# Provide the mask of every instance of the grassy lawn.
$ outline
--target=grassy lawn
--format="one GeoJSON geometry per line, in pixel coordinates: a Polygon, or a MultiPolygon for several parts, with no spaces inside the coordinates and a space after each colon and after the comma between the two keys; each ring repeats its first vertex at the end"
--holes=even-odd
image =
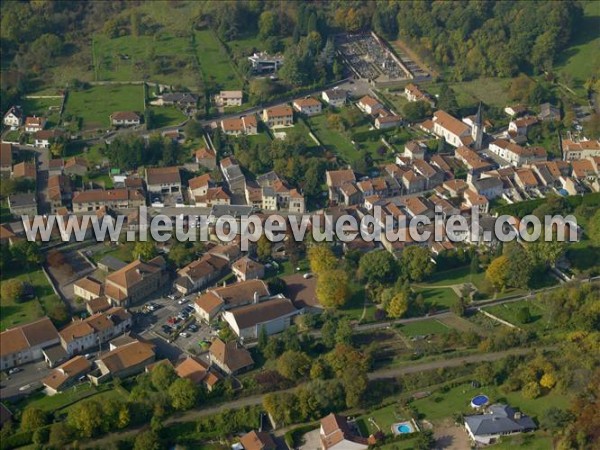
{"type": "Polygon", "coordinates": [[[510,323],[522,328],[541,330],[546,328],[548,323],[544,320],[545,312],[543,306],[534,300],[519,300],[521,301],[507,303],[500,305],[492,306],[487,308],[483,308],[486,312],[490,313],[510,323]],[[524,324],[518,320],[518,313],[523,307],[528,307],[531,315],[531,322],[524,324]]]}
{"type": "Polygon", "coordinates": [[[34,288],[37,298],[27,300],[22,303],[18,303],[4,298],[1,299],[2,312],[0,320],[0,329],[2,330],[30,322],[44,315],[43,305],[47,307],[51,306],[53,302],[57,301],[57,298],[43,273],[41,269],[28,272],[15,274],[6,271],[2,275],[2,280],[11,279],[16,279],[31,284],[34,288]]]}
{"type": "Polygon", "coordinates": [[[252,135],[248,136],[248,139],[251,144],[256,145],[270,145],[271,141],[271,139],[267,132],[263,130],[264,131],[260,132],[256,135],[252,135]]]}
{"type": "Polygon", "coordinates": [[[326,115],[323,114],[307,119],[314,133],[326,149],[336,154],[351,164],[360,157],[360,153],[350,141],[347,137],[337,130],[328,127],[326,115]]]}
{"type": "Polygon", "coordinates": [[[187,119],[187,116],[181,112],[178,108],[165,106],[163,107],[153,107],[149,108],[154,112],[154,128],[159,128],[178,125],[187,119]]]}
{"type": "MultiPolygon", "coordinates": [[[[476,106],[480,100],[489,105],[500,107],[505,107],[509,102],[507,94],[507,90],[510,80],[509,78],[480,78],[471,81],[459,82],[449,84],[455,93],[458,105],[460,108],[476,106]]],[[[421,86],[432,95],[439,95],[441,92],[440,85],[435,83],[421,83],[421,86]]]]}
{"type": "Polygon", "coordinates": [[[125,262],[131,262],[133,258],[132,252],[134,243],[120,243],[117,247],[109,246],[108,245],[102,250],[94,253],[91,258],[95,262],[97,262],[106,256],[112,256],[125,262]]]}
{"type": "Polygon", "coordinates": [[[8,142],[19,142],[20,140],[21,132],[18,130],[10,130],[4,134],[3,139],[4,140],[8,142]]]}
{"type": "Polygon", "coordinates": [[[398,326],[399,331],[409,337],[424,335],[439,334],[444,334],[449,333],[452,329],[451,327],[435,319],[431,319],[417,322],[399,325],[398,326]]]}
{"type": "Polygon", "coordinates": [[[582,3],[584,7],[584,16],[578,25],[575,30],[575,35],[572,40],[572,45],[559,55],[559,59],[555,67],[560,74],[568,74],[572,77],[574,86],[580,95],[584,95],[585,91],[582,84],[593,75],[600,73],[600,55],[598,51],[600,47],[600,35],[597,30],[600,26],[600,3],[593,1],[586,1],[582,3]]]}
{"type": "Polygon", "coordinates": [[[7,201],[5,198],[0,204],[0,222],[3,223],[7,222],[13,219],[13,217],[8,207],[7,201]]]}
{"type": "Polygon", "coordinates": [[[239,78],[228,55],[217,40],[211,30],[195,31],[195,39],[197,55],[200,62],[200,69],[206,82],[207,81],[216,83],[223,89],[241,89],[243,83],[239,78]]]}
{"type": "Polygon", "coordinates": [[[541,431],[536,431],[538,432],[524,434],[513,436],[505,436],[501,438],[500,442],[489,447],[490,449],[497,450],[528,449],[526,450],[544,450],[553,448],[553,440],[551,435],[547,432],[541,431]]]}
{"type": "Polygon", "coordinates": [[[455,413],[462,412],[466,414],[474,414],[470,406],[470,401],[474,396],[482,393],[488,396],[491,402],[507,403],[533,418],[537,417],[550,407],[566,408],[570,402],[567,396],[553,391],[548,394],[532,400],[526,399],[518,392],[503,394],[496,386],[473,388],[471,384],[467,383],[451,389],[447,393],[434,392],[431,396],[416,400],[412,403],[426,420],[434,421],[449,418],[455,413]]]}
{"type": "Polygon", "coordinates": [[[414,288],[414,292],[417,294],[422,294],[426,303],[429,307],[448,308],[459,298],[454,291],[450,288],[433,288],[414,288]]]}
{"type": "MultiPolygon", "coordinates": [[[[343,315],[347,317],[351,320],[360,320],[362,316],[364,307],[365,299],[365,295],[364,286],[359,284],[354,281],[350,281],[350,298],[346,304],[339,310],[343,315]]],[[[371,308],[375,308],[372,305],[371,308]]]]}
{"type": "Polygon", "coordinates": [[[59,121],[59,116],[60,106],[62,102],[62,98],[29,98],[25,97],[21,101],[23,109],[27,115],[33,115],[42,116],[47,119],[46,127],[49,128],[57,126],[59,121]]]}
{"type": "Polygon", "coordinates": [[[382,430],[387,436],[392,434],[391,428],[392,424],[408,419],[397,412],[397,405],[393,404],[365,414],[357,418],[357,424],[363,436],[368,436],[382,430]],[[373,424],[374,421],[376,425],[373,424]]]}
{"type": "Polygon", "coordinates": [[[65,114],[83,118],[83,128],[106,128],[110,127],[110,114],[117,111],[136,111],[139,113],[143,112],[144,106],[144,93],[142,85],[109,85],[105,86],[95,86],[85,90],[69,92],[67,100],[65,114]]]}

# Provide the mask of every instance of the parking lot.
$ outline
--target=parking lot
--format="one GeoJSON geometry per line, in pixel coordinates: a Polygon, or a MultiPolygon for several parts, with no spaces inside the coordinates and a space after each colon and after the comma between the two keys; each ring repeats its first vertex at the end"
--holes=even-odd
{"type": "Polygon", "coordinates": [[[199,353],[207,350],[206,344],[202,347],[201,342],[210,342],[217,332],[207,324],[197,321],[193,312],[193,300],[197,294],[191,294],[185,297],[172,298],[164,297],[146,303],[145,307],[139,308],[138,327],[144,330],[140,334],[147,337],[158,337],[186,353],[199,353]],[[152,312],[147,306],[152,305],[156,308],[152,312]]]}

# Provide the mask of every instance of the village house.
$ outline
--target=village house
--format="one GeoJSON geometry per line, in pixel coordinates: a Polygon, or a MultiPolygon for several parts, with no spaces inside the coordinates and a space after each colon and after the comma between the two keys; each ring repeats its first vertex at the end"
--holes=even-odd
{"type": "Polygon", "coordinates": [[[209,188],[213,186],[212,178],[210,174],[204,174],[193,178],[188,181],[188,186],[189,196],[190,200],[198,196],[202,196],[206,194],[209,188]]]}
{"type": "Polygon", "coordinates": [[[541,147],[523,147],[517,144],[509,142],[500,138],[489,144],[489,150],[502,158],[512,165],[516,167],[538,161],[545,161],[547,158],[547,152],[541,147]]]}
{"type": "Polygon", "coordinates": [[[406,197],[401,199],[401,203],[408,215],[411,219],[417,216],[425,216],[431,219],[435,218],[434,217],[434,205],[430,201],[423,197],[406,197]]]}
{"type": "Polygon", "coordinates": [[[215,98],[217,106],[227,107],[234,106],[241,106],[243,101],[243,94],[241,90],[235,91],[221,91],[215,98]]]}
{"type": "MultiPolygon", "coordinates": [[[[354,185],[356,178],[354,172],[350,169],[343,169],[341,170],[326,171],[326,183],[328,187],[329,199],[332,202],[339,202],[347,204],[345,200],[349,198],[342,192],[342,188],[347,185],[354,185]]],[[[355,187],[354,189],[358,194],[358,191],[355,187]]]]}
{"type": "Polygon", "coordinates": [[[220,162],[220,167],[226,182],[232,192],[244,189],[246,181],[245,177],[236,159],[233,156],[222,159],[220,162]]]}
{"type": "Polygon", "coordinates": [[[237,136],[243,134],[249,135],[253,135],[257,134],[258,130],[258,125],[256,115],[252,114],[251,115],[243,116],[239,118],[230,118],[221,120],[220,124],[222,129],[223,133],[228,135],[237,136]]]}
{"type": "Polygon", "coordinates": [[[60,342],[60,338],[58,332],[52,322],[48,317],[43,317],[35,321],[12,328],[8,328],[4,331],[0,333],[0,370],[4,371],[23,364],[40,360],[44,358],[43,350],[48,348],[54,346],[60,342]]]}
{"type": "Polygon", "coordinates": [[[168,279],[168,274],[166,270],[166,262],[162,256],[158,256],[146,262],[139,260],[135,260],[121,269],[107,275],[105,282],[104,294],[107,296],[113,305],[126,306],[144,299],[164,285],[168,279]]]}
{"type": "Polygon", "coordinates": [[[414,171],[425,179],[425,190],[430,190],[443,183],[445,175],[441,170],[437,169],[428,163],[423,159],[416,159],[412,161],[412,166],[414,171]]]}
{"type": "Polygon", "coordinates": [[[591,182],[595,181],[598,177],[598,173],[597,168],[594,167],[594,159],[591,158],[587,159],[575,160],[571,162],[572,172],[573,178],[580,180],[585,180],[591,182]]]}
{"type": "Polygon", "coordinates": [[[521,116],[527,113],[528,109],[526,105],[518,104],[514,105],[505,106],[504,111],[508,116],[515,117],[521,116]]]}
{"type": "Polygon", "coordinates": [[[404,194],[411,194],[420,192],[425,191],[427,182],[425,178],[414,171],[415,170],[410,169],[402,174],[402,182],[404,189],[404,194]]]}
{"type": "Polygon", "coordinates": [[[232,271],[236,277],[238,281],[244,281],[254,279],[262,279],[265,274],[265,266],[258,262],[253,260],[246,256],[244,256],[236,261],[232,266],[232,271]]]}
{"type": "Polygon", "coordinates": [[[51,130],[42,130],[35,133],[34,138],[34,146],[38,148],[49,148],[52,143],[56,140],[60,138],[64,137],[64,132],[60,130],[53,129],[51,130]]]}
{"type": "Polygon", "coordinates": [[[225,311],[222,316],[224,320],[228,323],[232,330],[239,338],[247,340],[257,339],[260,331],[264,329],[268,336],[270,335],[282,332],[291,325],[292,319],[295,315],[299,314],[301,310],[297,310],[289,299],[276,297],[259,302],[257,298],[253,304],[225,311]]]}
{"type": "Polygon", "coordinates": [[[64,164],[64,160],[61,158],[56,158],[54,159],[50,159],[48,163],[48,175],[50,176],[57,175],[61,175],[63,174],[64,164]]]}
{"type": "Polygon", "coordinates": [[[460,161],[466,166],[470,173],[476,175],[493,168],[492,164],[486,161],[476,152],[469,148],[464,146],[459,146],[455,151],[455,157],[460,161]]]}
{"type": "Polygon", "coordinates": [[[403,156],[413,159],[424,159],[427,151],[427,147],[425,143],[418,141],[411,140],[405,144],[403,156]]]}
{"type": "Polygon", "coordinates": [[[178,278],[174,282],[175,289],[185,295],[202,289],[222,276],[228,267],[228,261],[221,257],[211,254],[206,254],[177,271],[178,278]]]}
{"type": "Polygon", "coordinates": [[[41,381],[45,388],[46,394],[51,396],[66,389],[74,384],[87,374],[91,369],[91,363],[83,356],[78,355],[52,370],[48,376],[41,381]]]}
{"type": "Polygon", "coordinates": [[[248,57],[248,61],[251,63],[253,72],[260,74],[264,73],[275,72],[283,65],[284,61],[284,55],[270,55],[266,52],[255,52],[254,54],[248,57]]]}
{"type": "Polygon", "coordinates": [[[247,433],[240,438],[240,443],[244,450],[277,450],[277,446],[270,434],[266,432],[258,431],[258,432],[253,430],[247,433]]]}
{"type": "Polygon", "coordinates": [[[200,359],[192,356],[188,356],[177,364],[174,369],[177,375],[181,378],[187,379],[196,385],[203,385],[209,393],[214,389],[215,385],[223,378],[216,371],[211,370],[210,366],[200,359]]]}
{"type": "Polygon", "coordinates": [[[81,319],[75,320],[60,331],[59,332],[61,344],[69,356],[70,355],[81,353],[91,348],[105,343],[127,331],[131,326],[132,322],[132,318],[131,314],[121,307],[114,307],[103,312],[95,314],[85,319],[81,319]]]}
{"type": "Polygon", "coordinates": [[[261,280],[253,279],[232,284],[232,285],[210,289],[206,292],[198,296],[194,302],[194,309],[198,317],[202,320],[208,322],[212,321],[221,310],[227,310],[247,305],[252,303],[256,297],[261,298],[269,297],[270,293],[265,282],[261,280]]]}
{"type": "Polygon", "coordinates": [[[464,194],[465,205],[470,208],[477,208],[480,214],[484,214],[488,212],[489,208],[489,202],[487,198],[483,195],[481,195],[471,189],[467,189],[464,194]]]}
{"type": "Polygon", "coordinates": [[[374,124],[376,129],[388,129],[397,127],[402,125],[403,121],[402,117],[397,115],[389,114],[384,114],[378,116],[375,120],[374,124]]]}
{"type": "Polygon", "coordinates": [[[24,179],[35,180],[37,177],[37,173],[36,164],[32,162],[21,162],[13,166],[12,173],[12,179],[24,179]]]}
{"type": "Polygon", "coordinates": [[[173,92],[171,93],[165,93],[157,100],[151,103],[161,106],[176,106],[187,109],[192,109],[196,107],[198,99],[198,97],[194,94],[186,92],[173,92]]]}
{"type": "Polygon", "coordinates": [[[293,101],[293,108],[300,113],[310,116],[320,114],[322,110],[322,106],[321,102],[316,99],[311,97],[306,97],[308,98],[297,99],[293,101]]]}
{"type": "Polygon", "coordinates": [[[3,118],[4,125],[9,127],[13,130],[19,128],[22,124],[23,118],[23,114],[22,110],[20,106],[11,106],[3,118]]]}
{"type": "Polygon", "coordinates": [[[102,283],[89,276],[81,278],[73,283],[74,295],[88,301],[98,297],[102,296],[103,292],[103,287],[102,283]]]}
{"type": "Polygon", "coordinates": [[[107,190],[97,189],[76,192],[73,196],[72,201],[73,212],[88,212],[97,210],[103,207],[107,207],[113,209],[119,209],[136,208],[145,205],[145,197],[139,191],[121,188],[119,189],[111,189],[107,190]]]}
{"type": "Polygon", "coordinates": [[[113,126],[129,126],[140,125],[141,121],[140,115],[135,112],[131,111],[122,111],[113,113],[109,116],[110,122],[113,126]]]}
{"type": "Polygon", "coordinates": [[[529,417],[515,410],[509,406],[501,404],[495,404],[488,407],[486,411],[482,414],[468,416],[464,417],[466,430],[473,443],[486,445],[492,443],[501,437],[518,433],[534,431],[537,427],[536,423],[529,417]]]}
{"type": "Polygon", "coordinates": [[[95,361],[99,372],[98,376],[93,373],[89,375],[92,382],[96,385],[103,381],[113,378],[124,378],[134,375],[143,371],[146,366],[154,362],[155,356],[154,345],[136,340],[135,341],[118,347],[110,352],[104,354],[95,361]]]}
{"type": "Polygon", "coordinates": [[[526,168],[522,168],[515,172],[514,179],[517,185],[518,186],[525,191],[528,192],[538,187],[539,183],[536,177],[534,172],[530,169],[526,168]]]}
{"type": "Polygon", "coordinates": [[[106,311],[111,308],[110,303],[106,296],[100,296],[102,297],[97,297],[90,300],[86,302],[86,309],[90,315],[93,315],[102,312],[106,311]]]}
{"type": "Polygon", "coordinates": [[[254,365],[254,362],[249,351],[242,347],[235,341],[230,341],[226,343],[217,337],[209,348],[209,355],[210,361],[228,375],[234,375],[250,368],[254,365]]]}
{"type": "Polygon", "coordinates": [[[210,170],[214,170],[217,166],[216,161],[216,153],[211,149],[205,147],[198,149],[194,152],[195,161],[199,166],[204,167],[210,170]]]}
{"type": "Polygon", "coordinates": [[[182,188],[181,176],[179,167],[175,167],[167,167],[147,168],[145,178],[148,192],[165,194],[181,192],[182,188]]]}
{"type": "Polygon", "coordinates": [[[471,127],[465,123],[459,120],[442,110],[437,110],[433,116],[433,133],[438,136],[444,138],[446,142],[454,147],[469,146],[474,142],[471,127]]]}
{"type": "Polygon", "coordinates": [[[87,161],[83,158],[79,157],[73,157],[66,160],[63,167],[63,170],[65,174],[73,176],[85,176],[88,170],[88,165],[87,161]]]}
{"type": "Polygon", "coordinates": [[[498,177],[490,176],[486,176],[471,180],[468,184],[471,189],[477,193],[484,196],[488,199],[493,199],[503,194],[504,188],[504,184],[502,180],[498,177]]]}
{"type": "Polygon", "coordinates": [[[425,92],[421,90],[418,86],[412,83],[410,83],[405,86],[404,93],[409,102],[413,102],[422,101],[429,103],[432,107],[435,106],[435,102],[431,96],[425,92]]]}
{"type": "Polygon", "coordinates": [[[262,119],[269,128],[290,126],[293,125],[293,112],[292,108],[286,105],[274,106],[276,107],[267,108],[263,110],[262,119]]]}
{"type": "Polygon", "coordinates": [[[10,213],[15,216],[19,217],[25,215],[32,217],[37,215],[37,201],[35,193],[17,193],[8,195],[8,205],[10,213]]]}
{"type": "Polygon", "coordinates": [[[26,118],[24,126],[26,133],[35,133],[44,129],[46,124],[46,120],[44,117],[30,116],[26,118]]]}
{"type": "Polygon", "coordinates": [[[443,188],[449,193],[450,197],[457,197],[461,196],[464,191],[469,187],[465,181],[458,179],[454,179],[443,182],[443,188]]]}
{"type": "Polygon", "coordinates": [[[370,441],[369,439],[361,437],[351,429],[346,419],[339,415],[332,413],[320,420],[320,432],[321,450],[367,450],[370,444],[375,444],[374,439],[370,441]]]}
{"type": "Polygon", "coordinates": [[[508,134],[514,139],[518,139],[518,137],[526,137],[531,128],[539,123],[538,118],[534,116],[528,116],[515,119],[510,122],[508,128],[508,134]]]}
{"type": "Polygon", "coordinates": [[[13,148],[12,144],[2,142],[0,145],[0,172],[9,172],[12,170],[13,152],[13,148]]]}
{"type": "Polygon", "coordinates": [[[347,97],[347,91],[340,89],[332,89],[323,91],[321,96],[324,101],[331,106],[336,107],[341,107],[345,105],[347,97]]]}
{"type": "Polygon", "coordinates": [[[359,100],[357,104],[358,108],[367,114],[374,114],[384,106],[380,102],[372,97],[368,95],[366,95],[359,100]]]}
{"type": "Polygon", "coordinates": [[[563,139],[561,143],[562,147],[563,157],[564,161],[570,161],[592,157],[600,157],[600,140],[593,140],[583,139],[575,142],[573,139],[563,139]]]}
{"type": "MultiPolygon", "coordinates": [[[[274,171],[268,173],[257,177],[257,182],[260,187],[260,192],[261,198],[260,207],[264,210],[282,210],[297,213],[304,213],[305,209],[305,203],[304,196],[295,189],[291,189],[274,171]]],[[[250,203],[255,203],[251,201],[255,196],[255,187],[246,185],[246,196],[250,203]]]]}

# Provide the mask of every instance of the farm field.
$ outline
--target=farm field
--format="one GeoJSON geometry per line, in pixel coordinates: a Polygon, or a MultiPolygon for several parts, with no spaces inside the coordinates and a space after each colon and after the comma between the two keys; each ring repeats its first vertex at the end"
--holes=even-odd
{"type": "Polygon", "coordinates": [[[144,90],[142,85],[107,85],[103,86],[96,86],[83,90],[69,92],[65,109],[65,116],[79,117],[83,120],[82,128],[86,129],[110,127],[110,114],[117,111],[135,111],[142,114],[144,107],[144,90]]]}
{"type": "Polygon", "coordinates": [[[233,64],[225,50],[214,35],[212,31],[208,30],[196,31],[194,35],[195,39],[196,53],[200,64],[200,68],[205,82],[217,84],[222,89],[241,89],[243,84],[234,68],[233,64]]]}
{"type": "MultiPolygon", "coordinates": [[[[477,105],[479,101],[498,107],[504,107],[509,103],[508,92],[508,86],[511,78],[480,78],[475,80],[451,83],[449,85],[455,93],[459,108],[472,107],[477,105]]],[[[421,83],[420,86],[432,95],[439,95],[441,92],[441,85],[434,83],[421,83]]]]}

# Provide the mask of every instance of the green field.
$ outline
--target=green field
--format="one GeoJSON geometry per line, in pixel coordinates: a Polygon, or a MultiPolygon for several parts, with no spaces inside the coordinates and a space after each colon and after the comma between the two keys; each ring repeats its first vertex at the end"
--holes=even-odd
{"type": "Polygon", "coordinates": [[[452,328],[435,319],[426,320],[400,325],[398,325],[399,331],[409,337],[437,334],[445,334],[450,332],[452,328]]]}
{"type": "Polygon", "coordinates": [[[416,407],[423,418],[434,421],[452,417],[453,414],[462,412],[471,414],[470,401],[474,396],[482,393],[488,396],[491,402],[504,402],[534,418],[539,416],[547,409],[553,406],[565,409],[569,403],[568,396],[552,391],[546,395],[531,400],[525,398],[518,392],[513,392],[506,394],[501,393],[496,386],[473,388],[471,384],[467,383],[451,389],[446,393],[435,392],[430,396],[423,399],[414,400],[412,404],[416,407]]]}
{"type": "Polygon", "coordinates": [[[337,130],[329,128],[327,122],[327,116],[323,114],[308,118],[307,119],[313,132],[327,150],[336,154],[347,162],[351,164],[357,160],[360,156],[360,153],[350,141],[347,137],[337,130]]]}
{"type": "Polygon", "coordinates": [[[596,1],[586,1],[582,3],[584,7],[584,16],[578,25],[575,27],[576,33],[571,42],[571,46],[561,53],[555,68],[563,75],[569,74],[573,81],[573,85],[582,96],[585,93],[583,87],[583,83],[592,76],[600,73],[600,52],[597,51],[600,47],[600,34],[598,31],[600,27],[600,4],[596,1]]]}
{"type": "MultiPolygon", "coordinates": [[[[474,107],[481,101],[486,104],[504,108],[510,102],[507,94],[510,78],[480,78],[474,80],[462,82],[456,82],[449,85],[455,93],[459,108],[470,107],[474,107]]],[[[420,86],[432,95],[439,95],[441,92],[441,85],[434,83],[422,83],[420,86]]]]}
{"type": "Polygon", "coordinates": [[[519,300],[519,301],[483,308],[487,312],[496,316],[508,322],[521,328],[543,330],[549,325],[545,319],[545,310],[539,302],[527,300],[519,300]],[[518,311],[524,307],[528,307],[531,315],[531,322],[524,324],[519,321],[518,316],[518,311]]]}
{"type": "Polygon", "coordinates": [[[36,298],[19,303],[3,298],[1,300],[2,313],[0,320],[0,329],[3,330],[9,327],[12,327],[28,323],[44,315],[44,309],[41,305],[50,306],[57,298],[43,273],[41,269],[19,274],[3,273],[1,279],[16,279],[30,284],[34,287],[36,298]]]}
{"type": "Polygon", "coordinates": [[[107,85],[103,86],[95,86],[88,89],[77,91],[69,91],[65,109],[65,115],[83,118],[83,129],[102,128],[107,128],[111,125],[109,117],[113,112],[120,111],[135,111],[139,113],[143,113],[144,107],[144,90],[142,85],[107,85]]]}
{"type": "Polygon", "coordinates": [[[436,287],[462,284],[467,283],[472,283],[475,287],[479,287],[481,283],[485,278],[485,272],[480,272],[476,274],[471,274],[469,265],[462,267],[445,271],[436,273],[426,282],[427,286],[436,286],[436,287]]]}
{"type": "Polygon", "coordinates": [[[197,56],[200,63],[200,69],[206,82],[217,84],[221,89],[241,89],[243,83],[238,76],[228,55],[217,40],[212,31],[209,30],[195,31],[195,41],[197,56]]]}
{"type": "Polygon", "coordinates": [[[413,289],[416,294],[422,294],[426,304],[430,307],[444,308],[448,308],[454,304],[458,297],[454,290],[450,288],[437,288],[419,287],[413,289]]]}
{"type": "Polygon", "coordinates": [[[393,404],[365,414],[357,418],[357,424],[363,436],[368,436],[376,433],[380,430],[387,435],[392,434],[391,428],[392,424],[409,419],[408,417],[404,417],[399,413],[397,404],[393,404]],[[374,421],[376,425],[373,424],[374,421]]]}
{"type": "Polygon", "coordinates": [[[515,436],[503,436],[498,443],[488,447],[493,450],[512,450],[516,449],[531,450],[545,450],[553,448],[553,440],[551,435],[547,432],[541,431],[536,431],[538,432],[524,434],[515,436]]]}
{"type": "Polygon", "coordinates": [[[170,126],[174,126],[178,125],[187,120],[187,116],[181,112],[182,111],[175,107],[164,106],[162,107],[150,107],[149,109],[153,111],[154,115],[154,128],[160,128],[170,126]]]}
{"type": "Polygon", "coordinates": [[[165,31],[161,31],[153,36],[125,36],[112,39],[103,35],[95,35],[93,39],[94,75],[98,81],[139,81],[144,80],[173,85],[182,85],[190,87],[197,87],[197,75],[193,69],[193,58],[190,39],[184,36],[176,36],[165,31]]]}

